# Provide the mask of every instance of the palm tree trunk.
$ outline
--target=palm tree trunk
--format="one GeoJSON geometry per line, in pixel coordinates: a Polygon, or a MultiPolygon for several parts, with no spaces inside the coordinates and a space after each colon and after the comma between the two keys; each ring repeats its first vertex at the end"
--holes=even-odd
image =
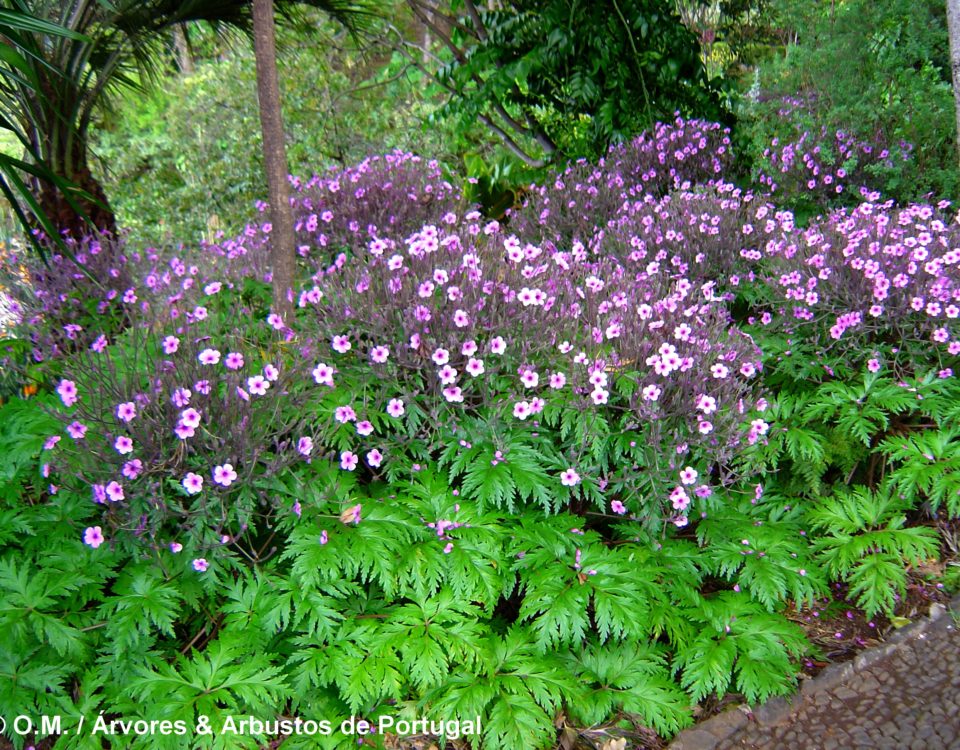
{"type": "Polygon", "coordinates": [[[955,115],[957,126],[956,138],[958,153],[958,162],[960,162],[960,0],[947,0],[946,5],[953,89],[955,108],[955,115]]]}
{"type": "Polygon", "coordinates": [[[293,309],[292,301],[295,270],[295,236],[281,111],[276,59],[273,0],[252,0],[254,49],[256,62],[257,85],[263,141],[264,160],[267,179],[272,227],[270,239],[274,311],[289,325],[293,309]]]}
{"type": "Polygon", "coordinates": [[[55,184],[38,179],[38,202],[40,207],[59,231],[77,239],[95,232],[117,237],[117,224],[115,214],[109,203],[102,184],[92,175],[84,155],[65,168],[58,171],[59,174],[93,199],[76,196],[72,203],[55,184]],[[86,220],[77,210],[78,206],[86,216],[86,220]]]}

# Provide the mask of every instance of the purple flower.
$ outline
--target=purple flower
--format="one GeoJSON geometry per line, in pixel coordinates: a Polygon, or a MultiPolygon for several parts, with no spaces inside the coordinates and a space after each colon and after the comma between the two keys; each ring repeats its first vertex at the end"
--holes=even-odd
{"type": "Polygon", "coordinates": [[[231,370],[238,370],[244,366],[244,359],[242,354],[238,352],[231,352],[226,355],[226,357],[224,361],[225,367],[231,370]]]}
{"type": "Polygon", "coordinates": [[[249,378],[248,377],[247,384],[250,391],[253,395],[261,396],[265,394],[270,386],[270,382],[263,377],[264,376],[257,375],[249,378]]]}
{"type": "Polygon", "coordinates": [[[368,436],[374,432],[374,428],[372,423],[368,420],[364,420],[357,423],[356,428],[357,433],[362,436],[368,436]]]}
{"type": "Polygon", "coordinates": [[[115,481],[111,481],[106,486],[105,491],[109,500],[113,502],[118,502],[125,497],[122,485],[115,481]]]}
{"type": "Polygon", "coordinates": [[[355,411],[349,404],[335,408],[334,417],[336,421],[342,424],[356,420],[357,416],[355,411]]]}
{"type": "Polygon", "coordinates": [[[400,399],[395,398],[388,401],[387,410],[388,415],[394,418],[398,418],[404,415],[405,411],[404,402],[400,399]]]}
{"type": "Polygon", "coordinates": [[[347,335],[335,335],[332,340],[332,347],[337,353],[344,354],[352,348],[352,345],[347,335]]]}
{"type": "Polygon", "coordinates": [[[198,358],[201,363],[205,365],[212,365],[217,364],[220,360],[221,355],[220,352],[211,348],[206,348],[199,354],[198,358]]]}
{"type": "Polygon", "coordinates": [[[531,407],[528,401],[521,401],[514,404],[513,411],[513,416],[521,420],[525,420],[531,413],[531,407]]]}
{"type": "Polygon", "coordinates": [[[192,495],[199,493],[202,489],[203,483],[203,477],[195,473],[191,472],[186,474],[182,481],[182,485],[189,494],[192,495]]]}
{"type": "Polygon", "coordinates": [[[141,459],[133,459],[128,461],[123,465],[122,472],[123,476],[132,480],[137,478],[143,470],[143,465],[141,459]]]}
{"type": "Polygon", "coordinates": [[[315,382],[320,385],[326,385],[330,387],[334,386],[333,376],[334,372],[333,368],[321,362],[316,366],[312,372],[315,382]]]}
{"type": "Polygon", "coordinates": [[[238,476],[233,467],[230,463],[224,463],[226,464],[215,466],[213,474],[215,482],[225,487],[229,486],[236,480],[238,476]]]}
{"type": "Polygon", "coordinates": [[[68,407],[72,406],[78,399],[78,393],[76,385],[72,380],[62,380],[57,388],[57,393],[59,394],[64,405],[68,407]]]}
{"type": "Polygon", "coordinates": [[[322,530],[319,538],[319,542],[321,545],[325,545],[329,542],[328,534],[326,530],[322,530]]]}
{"type": "Polygon", "coordinates": [[[96,526],[94,527],[86,527],[84,534],[84,543],[94,549],[98,548],[104,541],[101,526],[96,526]]]}
{"type": "Polygon", "coordinates": [[[580,483],[581,478],[577,471],[571,467],[567,469],[560,474],[561,483],[563,486],[572,487],[580,483]]]}

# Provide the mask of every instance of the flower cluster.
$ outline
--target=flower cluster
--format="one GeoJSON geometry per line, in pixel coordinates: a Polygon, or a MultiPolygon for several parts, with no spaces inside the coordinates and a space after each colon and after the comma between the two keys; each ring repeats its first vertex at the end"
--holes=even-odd
{"type": "Polygon", "coordinates": [[[716,123],[678,118],[673,123],[658,123],[653,130],[629,142],[612,146],[608,154],[595,165],[582,159],[572,163],[543,184],[529,186],[523,209],[511,216],[511,228],[524,240],[537,243],[549,238],[565,243],[576,239],[584,243],[613,216],[625,201],[643,200],[647,196],[657,197],[672,191],[719,180],[732,163],[730,131],[716,123]]]}

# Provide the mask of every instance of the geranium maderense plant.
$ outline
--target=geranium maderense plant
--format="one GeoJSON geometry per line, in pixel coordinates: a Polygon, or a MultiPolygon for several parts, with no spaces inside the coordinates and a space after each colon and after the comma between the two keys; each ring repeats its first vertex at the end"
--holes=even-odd
{"type": "MultiPolygon", "coordinates": [[[[482,736],[465,738],[478,750],[553,746],[559,731],[639,737],[647,726],[667,736],[690,720],[690,702],[735,689],[751,702],[789,690],[805,641],[777,609],[826,593],[827,572],[861,584],[873,612],[906,578],[897,550],[928,554],[932,535],[897,528],[880,567],[837,555],[847,542],[827,503],[807,507],[836,472],[869,485],[870,454],[884,454],[903,507],[953,509],[952,371],[896,382],[877,354],[862,379],[839,382],[844,351],[893,350],[947,331],[939,349],[924,352],[921,369],[953,355],[954,227],[932,207],[867,204],[802,227],[765,197],[722,182],[723,158],[698,140],[725,137],[721,129],[674,123],[596,167],[576,165],[501,225],[465,208],[433,168],[401,154],[321,178],[298,192],[304,273],[292,320],[271,315],[262,261],[269,232],[261,225],[188,258],[145,251],[129,268],[137,282],[109,302],[131,325],[122,335],[83,330],[91,342],[52,363],[59,429],[47,440],[48,414],[32,426],[56,540],[91,572],[82,597],[57,589],[40,603],[23,593],[21,565],[0,560],[0,587],[29,617],[62,618],[77,647],[44,645],[42,633],[0,614],[0,632],[20,651],[63,661],[50,694],[64,701],[97,654],[96,673],[111,680],[82,692],[96,709],[192,722],[202,712],[219,722],[241,710],[267,717],[482,719],[482,736]],[[663,156],[664,189],[647,195],[643,178],[663,156]],[[871,328],[846,316],[875,304],[885,305],[871,328]],[[794,377],[781,389],[792,357],[820,377],[794,377]],[[900,433],[931,419],[939,426],[930,439],[900,433]],[[856,440],[863,447],[850,468],[836,454],[856,440]],[[830,544],[810,544],[811,518],[824,528],[830,544]],[[700,169],[689,186],[677,178],[688,164],[700,169]]],[[[290,737],[291,746],[356,747],[357,736],[290,737]]],[[[33,562],[40,554],[31,538],[12,538],[7,546],[33,562]]],[[[19,690],[36,707],[49,705],[51,695],[28,685],[19,690]]],[[[856,530],[852,551],[868,544],[880,521],[856,530]]],[[[250,744],[277,739],[265,729],[250,744]]]]}

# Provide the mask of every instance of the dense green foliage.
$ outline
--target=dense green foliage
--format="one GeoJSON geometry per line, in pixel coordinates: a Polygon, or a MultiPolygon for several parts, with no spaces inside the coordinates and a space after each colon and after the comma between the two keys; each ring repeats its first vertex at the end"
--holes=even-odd
{"type": "MultiPolygon", "coordinates": [[[[775,136],[785,143],[809,132],[809,146],[820,144],[829,149],[837,129],[896,155],[889,164],[879,163],[869,168],[864,183],[899,201],[955,197],[960,185],[956,154],[956,127],[944,3],[935,0],[872,2],[868,0],[842,0],[838,2],[779,3],[771,22],[796,32],[796,41],[786,45],[784,53],[757,67],[753,100],[746,107],[753,154],[761,166],[770,167],[761,154],[775,136]]],[[[793,198],[803,201],[802,185],[793,198]]]]}
{"type": "Polygon", "coordinates": [[[477,118],[490,118],[526,147],[561,158],[600,157],[611,143],[625,140],[676,113],[719,120],[725,114],[717,83],[709,81],[700,58],[698,39],[682,24],[669,0],[608,0],[583,3],[560,0],[538,1],[518,0],[489,11],[477,3],[472,16],[461,13],[463,24],[473,35],[463,35],[462,48],[440,73],[441,80],[453,93],[444,111],[471,125],[477,118]]]}

